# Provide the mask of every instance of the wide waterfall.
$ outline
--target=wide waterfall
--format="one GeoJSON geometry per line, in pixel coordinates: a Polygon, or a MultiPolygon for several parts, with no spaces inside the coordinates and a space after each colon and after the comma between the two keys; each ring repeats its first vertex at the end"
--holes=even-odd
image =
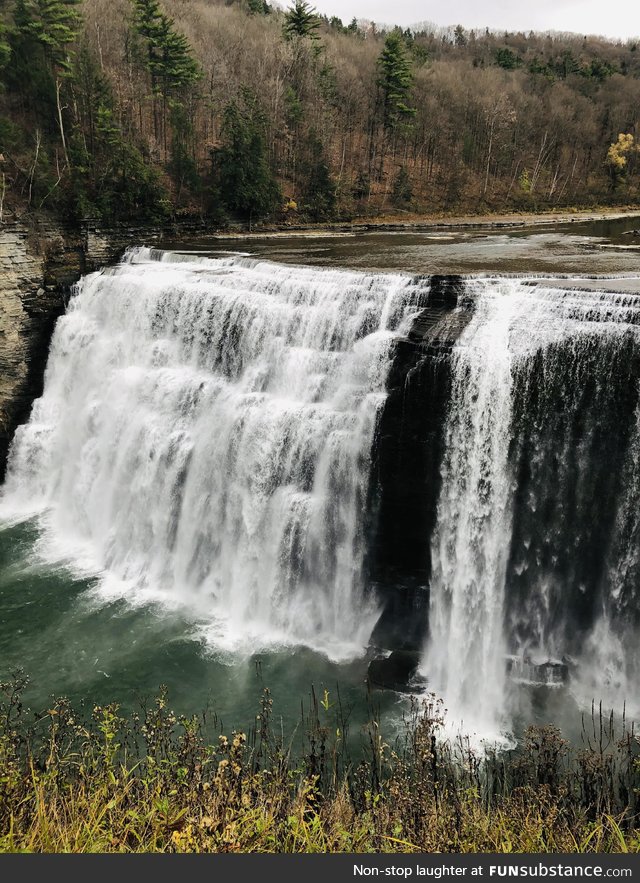
{"type": "Polygon", "coordinates": [[[302,642],[337,658],[363,651],[378,613],[377,600],[367,592],[362,570],[365,541],[363,516],[368,489],[371,446],[390,362],[390,343],[403,322],[409,321],[416,292],[408,278],[286,267],[239,257],[200,260],[138,248],[117,267],[84,278],[54,334],[42,398],[36,402],[29,423],[17,432],[1,504],[4,514],[42,512],[41,555],[102,573],[101,592],[109,597],[120,593],[133,604],[151,601],[190,606],[213,645],[230,647],[302,642]]]}
{"type": "Polygon", "coordinates": [[[119,265],[83,278],[53,336],[42,396],[15,437],[0,500],[0,519],[35,520],[39,560],[99,577],[92,591],[98,604],[121,598],[134,607],[188,611],[197,638],[221,652],[304,645],[337,661],[395,650],[421,655],[420,674],[444,700],[452,719],[483,733],[509,730],[517,685],[568,688],[580,702],[633,703],[640,673],[640,296],[615,292],[615,279],[591,285],[568,279],[422,277],[281,265],[240,255],[211,258],[134,248],[119,265]]]}
{"type": "Polygon", "coordinates": [[[452,391],[446,426],[441,490],[433,535],[430,613],[431,632],[422,665],[425,673],[445,696],[451,714],[471,727],[504,723],[507,660],[514,674],[548,685],[561,682],[557,671],[575,669],[575,683],[584,687],[583,696],[634,701],[640,671],[638,613],[640,609],[639,460],[640,296],[550,288],[542,280],[472,280],[468,286],[476,301],[475,314],[452,352],[452,391]]]}

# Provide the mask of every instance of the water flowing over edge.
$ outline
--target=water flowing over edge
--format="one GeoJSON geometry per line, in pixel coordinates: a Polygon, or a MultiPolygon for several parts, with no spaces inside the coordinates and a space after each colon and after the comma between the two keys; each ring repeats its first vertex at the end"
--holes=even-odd
{"type": "Polygon", "coordinates": [[[450,410],[446,422],[442,482],[436,525],[431,540],[433,566],[430,593],[430,634],[425,646],[421,671],[444,697],[453,723],[466,731],[471,727],[493,738],[508,729],[510,682],[559,687],[570,672],[572,693],[585,705],[596,695],[621,711],[625,703],[638,713],[637,688],[640,681],[639,640],[640,538],[638,521],[640,412],[638,394],[640,343],[640,296],[531,286],[502,279],[488,285],[478,280],[467,284],[478,289],[474,317],[453,350],[450,410]]]}
{"type": "Polygon", "coordinates": [[[119,266],[85,277],[53,337],[43,397],[35,403],[29,423],[18,430],[2,495],[2,514],[11,517],[39,513],[44,532],[38,550],[45,560],[72,562],[77,570],[102,574],[97,593],[102,599],[123,596],[133,604],[156,602],[187,607],[194,613],[201,638],[220,648],[303,643],[341,659],[363,651],[379,612],[377,602],[363,583],[362,562],[366,540],[362,515],[368,489],[371,450],[377,415],[384,400],[392,337],[416,312],[409,278],[283,266],[242,257],[208,259],[133,248],[119,266]]]}
{"type": "MultiPolygon", "coordinates": [[[[9,520],[37,515],[42,529],[37,551],[43,560],[101,576],[94,591],[95,604],[124,597],[130,605],[156,603],[190,611],[198,639],[215,652],[247,652],[269,646],[304,644],[340,661],[364,652],[381,609],[367,582],[364,563],[369,537],[364,517],[377,421],[385,401],[394,340],[407,335],[429,288],[429,279],[277,265],[238,254],[218,259],[132,248],[119,266],[85,277],[54,335],[42,398],[35,403],[29,424],[18,429],[0,502],[0,517],[9,520]]],[[[605,688],[616,701],[628,701],[638,680],[639,463],[638,336],[640,297],[549,286],[540,278],[476,277],[464,283],[475,313],[450,352],[451,377],[436,525],[431,536],[430,623],[421,666],[431,688],[444,695],[452,720],[492,737],[510,729],[510,685],[542,678],[553,687],[562,669],[576,670],[571,689],[585,701],[605,688]],[[610,442],[616,419],[625,428],[610,442]],[[606,479],[607,464],[618,478],[606,479]]]]}

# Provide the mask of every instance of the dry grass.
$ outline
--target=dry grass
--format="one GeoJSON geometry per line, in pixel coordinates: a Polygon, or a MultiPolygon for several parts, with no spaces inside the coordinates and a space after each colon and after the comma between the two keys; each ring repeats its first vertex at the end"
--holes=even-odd
{"type": "Polygon", "coordinates": [[[367,727],[365,748],[357,760],[350,759],[340,702],[314,701],[304,723],[304,743],[296,753],[271,726],[271,698],[265,689],[254,732],[207,739],[208,718],[177,718],[169,708],[165,691],[139,715],[121,717],[116,706],[96,707],[90,720],[79,720],[67,701],[56,701],[44,715],[32,720],[20,701],[23,678],[2,686],[4,700],[0,709],[0,852],[416,852],[639,852],[640,832],[637,816],[640,775],[637,738],[628,730],[616,738],[609,720],[603,723],[606,739],[577,753],[551,728],[530,728],[523,749],[514,755],[494,755],[481,760],[463,740],[454,745],[442,740],[439,707],[432,699],[413,707],[402,738],[393,746],[386,745],[375,720],[367,727]]]}

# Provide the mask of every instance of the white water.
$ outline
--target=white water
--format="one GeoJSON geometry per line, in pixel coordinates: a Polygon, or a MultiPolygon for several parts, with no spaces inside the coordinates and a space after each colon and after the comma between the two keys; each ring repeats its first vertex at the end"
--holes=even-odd
{"type": "Polygon", "coordinates": [[[364,548],[363,520],[376,415],[382,404],[393,330],[411,317],[409,278],[290,267],[238,258],[211,260],[163,255],[140,249],[117,268],[85,277],[53,337],[43,397],[35,403],[29,423],[17,431],[0,504],[0,515],[13,518],[39,513],[44,530],[39,552],[48,560],[103,574],[97,590],[100,597],[124,596],[131,604],[158,602],[188,608],[199,622],[199,631],[213,647],[230,648],[302,643],[340,659],[363,651],[379,611],[366,593],[361,571],[364,548]]]}
{"type": "MultiPolygon", "coordinates": [[[[540,663],[558,660],[564,652],[563,642],[573,623],[560,609],[563,593],[574,587],[558,580],[555,560],[544,562],[532,542],[537,533],[544,535],[543,547],[552,545],[570,515],[557,508],[546,514],[543,505],[555,495],[554,480],[566,481],[565,475],[543,474],[545,449],[533,447],[527,465],[535,475],[524,499],[516,500],[518,481],[511,455],[514,438],[515,377],[525,378],[518,393],[538,395],[542,417],[559,414],[560,433],[551,439],[558,462],[571,470],[572,492],[579,516],[588,502],[590,472],[609,464],[596,462],[593,438],[599,421],[608,419],[595,408],[583,413],[582,391],[587,384],[585,362],[595,335],[607,341],[608,351],[615,355],[626,335],[640,341],[640,297],[553,290],[519,280],[470,281],[467,292],[476,298],[476,313],[453,350],[451,405],[446,423],[442,481],[436,526],[431,540],[430,631],[421,669],[434,689],[444,696],[451,724],[492,739],[509,729],[505,661],[509,653],[516,653],[515,671],[528,668],[528,658],[540,663]],[[528,572],[528,596],[505,612],[512,591],[508,566],[513,574],[528,572]],[[566,400],[553,401],[552,379],[565,375],[573,379],[566,400]],[[519,517],[533,526],[520,545],[514,545],[515,503],[519,503],[519,517]],[[577,442],[573,433],[577,417],[586,423],[577,442]],[[526,624],[527,643],[516,637],[523,620],[526,624]]],[[[619,548],[609,565],[600,613],[590,637],[601,659],[618,670],[623,696],[634,693],[640,666],[634,668],[635,679],[630,676],[629,660],[638,657],[638,632],[630,627],[626,640],[607,626],[607,619],[624,582],[619,548]]],[[[627,538],[626,553],[638,564],[637,498],[640,490],[634,453],[640,436],[636,435],[628,454],[636,472],[630,466],[626,492],[620,499],[619,528],[627,538]]],[[[611,364],[604,356],[594,383],[599,391],[619,381],[610,375],[611,364]]],[[[580,660],[584,677],[591,660],[588,648],[580,660]]],[[[606,688],[606,672],[600,671],[598,689],[606,688]]],[[[585,527],[577,517],[573,526],[576,536],[585,527]]],[[[544,440],[545,424],[532,429],[544,440]]]]}
{"type": "Polygon", "coordinates": [[[494,712],[503,705],[504,683],[503,596],[507,549],[504,539],[509,531],[509,481],[507,462],[511,404],[509,335],[515,299],[509,296],[508,282],[491,290],[480,290],[475,317],[463,334],[452,356],[452,405],[445,432],[443,480],[436,527],[432,540],[432,568],[430,626],[432,638],[423,668],[432,685],[444,695],[451,721],[483,730],[494,725],[494,712]]]}
{"type": "MultiPolygon", "coordinates": [[[[44,559],[100,575],[96,600],[124,597],[131,604],[161,603],[190,611],[199,633],[216,650],[303,643],[339,660],[361,653],[379,613],[363,582],[364,515],[376,418],[384,399],[393,336],[407,331],[415,312],[415,285],[409,278],[283,266],[235,257],[215,260],[162,256],[138,249],[119,267],[85,278],[54,334],[42,398],[36,402],[29,423],[17,432],[0,501],[0,518],[39,517],[43,530],[38,550],[44,559]]],[[[629,295],[554,290],[522,280],[469,280],[466,294],[475,301],[475,313],[452,353],[453,376],[436,528],[431,538],[430,633],[422,667],[431,687],[444,696],[452,722],[492,738],[509,728],[506,658],[524,682],[535,676],[535,665],[562,658],[573,623],[562,603],[573,579],[538,557],[541,549],[563,545],[558,538],[571,513],[542,514],[564,472],[545,475],[549,440],[559,465],[569,464],[578,514],[586,513],[597,438],[599,396],[587,408],[581,398],[595,339],[606,341],[595,384],[604,391],[620,382],[612,367],[625,337],[639,335],[640,299],[629,295]],[[513,454],[518,403],[535,393],[541,400],[529,459],[533,478],[519,501],[513,454]],[[527,577],[525,598],[513,604],[514,575],[527,577]],[[544,421],[560,414],[557,435],[546,438],[544,421]],[[554,382],[568,376],[566,399],[558,402],[554,382]]],[[[637,609],[640,562],[638,519],[640,421],[631,436],[613,534],[608,547],[597,616],[579,660],[584,695],[613,686],[622,702],[638,681],[638,628],[620,629],[628,610],[637,609]]],[[[573,512],[576,537],[584,527],[573,512]]]]}

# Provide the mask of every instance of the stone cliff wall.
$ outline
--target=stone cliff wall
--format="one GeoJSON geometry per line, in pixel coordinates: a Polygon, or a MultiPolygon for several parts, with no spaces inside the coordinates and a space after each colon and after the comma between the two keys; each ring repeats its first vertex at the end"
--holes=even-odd
{"type": "Polygon", "coordinates": [[[465,295],[463,279],[455,276],[432,276],[425,290],[424,279],[416,278],[416,287],[421,291],[416,306],[421,308],[407,337],[397,341],[388,383],[389,393],[380,418],[373,452],[369,507],[370,532],[373,538],[369,548],[368,579],[376,588],[385,608],[372,637],[373,644],[392,649],[415,650],[423,645],[428,621],[428,586],[431,570],[430,538],[434,527],[439,494],[444,422],[448,405],[451,377],[449,356],[455,343],[472,316],[473,304],[465,295]]]}

